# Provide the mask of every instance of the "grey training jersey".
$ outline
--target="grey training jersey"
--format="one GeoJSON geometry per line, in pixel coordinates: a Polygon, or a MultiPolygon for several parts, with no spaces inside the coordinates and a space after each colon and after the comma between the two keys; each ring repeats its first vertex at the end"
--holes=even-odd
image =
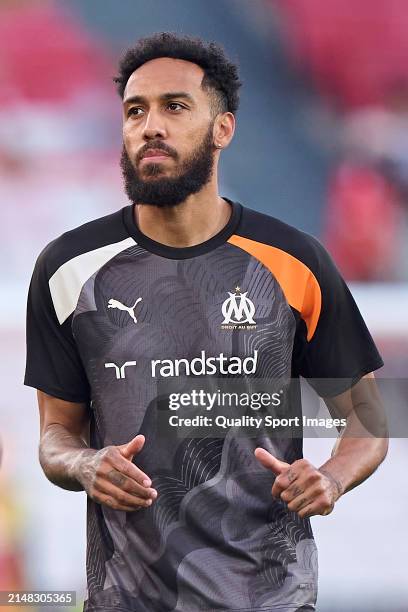
{"type": "MultiPolygon", "coordinates": [[[[231,424],[220,436],[202,426],[182,437],[179,428],[168,423],[179,418],[180,411],[170,408],[165,386],[179,392],[192,381],[196,391],[211,379],[250,393],[256,380],[273,389],[275,380],[321,379],[313,385],[321,396],[343,392],[340,382],[324,385],[325,379],[349,379],[351,384],[383,363],[350,293],[326,251],[317,240],[275,219],[230,201],[232,215],[224,229],[204,243],[186,248],[167,247],[148,238],[135,225],[132,205],[66,233],[49,244],[38,257],[30,286],[27,311],[27,363],[24,383],[67,401],[87,403],[91,424],[91,447],[125,444],[140,432],[147,438],[143,449],[132,461],[150,476],[159,495],[151,506],[127,514],[88,500],[87,533],[87,599],[84,610],[109,612],[288,611],[315,609],[317,590],[317,553],[309,521],[288,510],[286,504],[270,495],[275,476],[255,459],[254,450],[259,445],[289,464],[302,457],[302,437],[272,436],[265,425],[245,436],[245,429],[231,424]]],[[[291,415],[301,415],[300,395],[295,383],[288,406],[291,415]]],[[[212,411],[199,408],[208,418],[212,411]]]]}

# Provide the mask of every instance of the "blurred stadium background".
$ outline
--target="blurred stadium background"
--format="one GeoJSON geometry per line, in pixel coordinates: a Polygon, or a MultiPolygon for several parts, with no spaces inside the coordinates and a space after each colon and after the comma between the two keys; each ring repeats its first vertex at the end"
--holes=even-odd
{"type": "MultiPolygon", "coordinates": [[[[222,158],[220,193],[278,217],[322,239],[345,275],[387,363],[378,375],[393,380],[400,412],[406,419],[407,397],[400,382],[408,375],[408,16],[406,0],[123,0],[19,0],[0,0],[0,193],[3,214],[0,230],[2,305],[0,312],[0,330],[2,345],[0,434],[4,455],[0,472],[0,590],[27,589],[78,590],[78,610],[82,610],[85,581],[85,495],[54,488],[43,476],[37,460],[39,423],[35,392],[22,386],[25,355],[24,327],[26,294],[35,259],[45,244],[66,230],[126,205],[118,163],[121,144],[121,108],[112,81],[119,56],[136,38],[161,29],[188,33],[219,41],[240,65],[244,84],[235,141],[222,158]]],[[[394,437],[387,460],[369,481],[343,498],[330,517],[312,519],[320,554],[319,612],[408,612],[407,552],[408,439],[394,437]]],[[[329,455],[333,439],[306,439],[305,455],[316,464],[329,455]]]]}

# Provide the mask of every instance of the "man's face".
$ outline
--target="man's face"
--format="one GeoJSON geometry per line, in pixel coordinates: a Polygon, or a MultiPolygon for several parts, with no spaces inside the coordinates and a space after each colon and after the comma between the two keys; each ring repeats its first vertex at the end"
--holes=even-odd
{"type": "Polygon", "coordinates": [[[214,164],[213,119],[211,112],[209,94],[200,87],[204,73],[200,67],[190,62],[168,58],[160,58],[148,62],[135,71],[129,79],[124,93],[123,106],[123,146],[121,165],[127,195],[132,202],[160,206],[174,206],[185,200],[188,195],[198,192],[210,179],[214,164]]]}

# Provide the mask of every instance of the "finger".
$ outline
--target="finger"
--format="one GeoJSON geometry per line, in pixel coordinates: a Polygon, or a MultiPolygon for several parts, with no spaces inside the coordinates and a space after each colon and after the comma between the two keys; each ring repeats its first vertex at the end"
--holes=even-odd
{"type": "Polygon", "coordinates": [[[304,495],[300,495],[290,502],[287,505],[288,510],[296,512],[298,512],[302,509],[314,502],[314,498],[306,495],[305,493],[304,495]]]}
{"type": "Polygon", "coordinates": [[[334,507],[326,509],[322,512],[321,513],[322,516],[325,516],[329,514],[333,511],[334,507]]]}
{"type": "Polygon", "coordinates": [[[334,504],[330,506],[324,505],[323,507],[319,500],[315,500],[309,504],[305,506],[300,510],[298,512],[298,516],[301,518],[307,518],[316,515],[320,515],[325,516],[329,514],[333,511],[334,504]]]}
{"type": "Polygon", "coordinates": [[[324,496],[324,490],[319,482],[308,485],[306,480],[302,480],[300,476],[296,483],[300,490],[299,494],[289,500],[285,499],[288,497],[288,490],[286,490],[282,493],[281,498],[283,501],[287,501],[289,510],[294,511],[298,511],[306,505],[304,502],[311,503],[317,500],[326,508],[327,502],[324,496]]]}
{"type": "Polygon", "coordinates": [[[279,485],[283,487],[287,485],[281,495],[282,500],[288,503],[293,500],[298,496],[304,494],[306,490],[309,494],[311,488],[313,493],[320,494],[323,490],[318,486],[321,480],[321,476],[317,471],[312,468],[302,466],[294,462],[291,466],[289,471],[281,475],[278,480],[279,485]]]}
{"type": "Polygon", "coordinates": [[[300,478],[299,478],[294,482],[287,488],[281,493],[281,499],[287,503],[289,503],[294,500],[299,496],[300,496],[304,493],[305,489],[300,483],[300,478]]]}
{"type": "Polygon", "coordinates": [[[317,514],[318,514],[317,508],[314,502],[312,502],[306,505],[300,510],[297,513],[300,518],[308,518],[317,514]]]}
{"type": "Polygon", "coordinates": [[[267,450],[260,447],[257,447],[254,452],[256,458],[261,462],[263,466],[269,469],[277,475],[281,474],[283,470],[287,469],[291,465],[287,463],[277,459],[270,453],[267,450]]]}
{"type": "Polygon", "coordinates": [[[139,468],[129,460],[122,456],[118,449],[114,448],[106,457],[109,463],[120,472],[121,472],[139,484],[146,487],[150,487],[152,483],[151,479],[139,468]]]}
{"type": "Polygon", "coordinates": [[[275,481],[272,487],[272,495],[275,497],[281,497],[281,494],[299,478],[299,473],[294,470],[292,466],[289,466],[283,473],[276,477],[275,481]]]}
{"type": "Polygon", "coordinates": [[[157,491],[153,488],[147,488],[137,483],[133,480],[129,478],[114,468],[105,474],[105,478],[111,483],[118,487],[118,488],[131,494],[146,499],[150,497],[154,499],[157,497],[157,491]]]}
{"type": "Polygon", "coordinates": [[[109,496],[105,496],[99,500],[94,500],[101,504],[106,505],[115,510],[122,511],[131,512],[135,512],[141,509],[141,506],[135,508],[118,504],[114,499],[109,496]]]}
{"type": "Polygon", "coordinates": [[[300,459],[292,463],[288,469],[278,476],[275,482],[276,486],[274,491],[281,492],[281,499],[286,502],[288,502],[301,493],[298,492],[299,489],[304,491],[314,485],[315,485],[321,481],[322,477],[321,473],[306,459],[300,459]]]}
{"type": "Polygon", "coordinates": [[[126,444],[120,445],[117,447],[123,456],[131,461],[134,455],[141,451],[143,447],[145,442],[145,437],[141,434],[137,434],[131,441],[126,444]]]}
{"type": "Polygon", "coordinates": [[[116,509],[130,508],[132,510],[142,507],[148,507],[153,503],[152,499],[139,498],[122,490],[106,480],[102,480],[95,484],[95,489],[94,498],[101,503],[106,503],[106,499],[109,498],[114,502],[107,505],[116,509]]]}

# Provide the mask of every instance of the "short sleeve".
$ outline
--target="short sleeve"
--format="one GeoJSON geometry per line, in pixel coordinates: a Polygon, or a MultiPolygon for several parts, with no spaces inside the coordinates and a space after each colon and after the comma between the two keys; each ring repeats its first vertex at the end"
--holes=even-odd
{"type": "Polygon", "coordinates": [[[315,273],[321,292],[321,308],[314,336],[305,345],[302,354],[299,373],[306,378],[320,396],[334,396],[353,386],[362,376],[383,366],[383,361],[349,289],[330,256],[319,242],[315,240],[316,258],[315,273]]]}
{"type": "Polygon", "coordinates": [[[26,316],[26,366],[24,380],[25,385],[33,387],[53,396],[67,401],[78,402],[89,402],[89,383],[71,330],[72,314],[62,325],[58,321],[52,300],[49,284],[49,276],[47,272],[47,246],[37,259],[29,286],[26,316]]]}

